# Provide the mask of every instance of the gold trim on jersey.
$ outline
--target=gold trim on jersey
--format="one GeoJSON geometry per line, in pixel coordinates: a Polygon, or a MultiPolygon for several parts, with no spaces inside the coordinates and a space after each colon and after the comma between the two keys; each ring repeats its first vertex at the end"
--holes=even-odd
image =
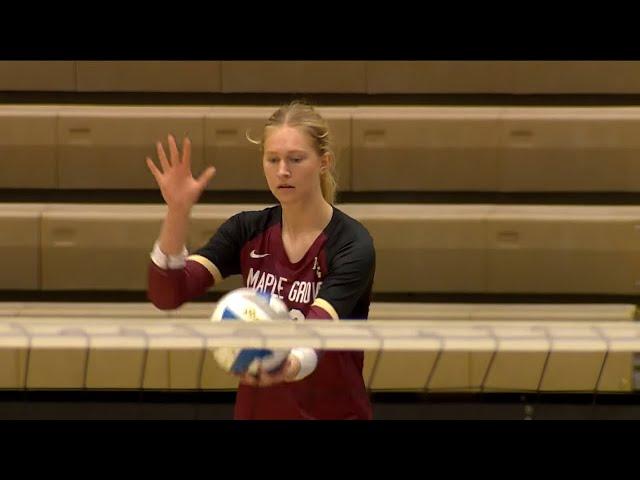
{"type": "Polygon", "coordinates": [[[313,302],[311,306],[317,306],[321,308],[326,311],[330,315],[333,320],[339,320],[338,314],[337,313],[333,306],[327,301],[321,298],[316,298],[314,302],[313,302]]]}
{"type": "Polygon", "coordinates": [[[191,260],[196,262],[200,264],[206,268],[210,273],[214,279],[214,283],[218,283],[222,282],[223,278],[219,270],[210,260],[203,256],[199,255],[191,255],[187,257],[187,260],[191,260]]]}

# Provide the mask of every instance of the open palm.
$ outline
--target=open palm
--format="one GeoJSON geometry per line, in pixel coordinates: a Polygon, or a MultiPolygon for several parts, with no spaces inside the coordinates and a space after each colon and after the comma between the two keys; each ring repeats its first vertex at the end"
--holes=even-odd
{"type": "Polygon", "coordinates": [[[163,197],[169,208],[181,209],[187,211],[197,202],[204,189],[215,173],[215,167],[208,167],[197,179],[193,177],[191,166],[191,143],[188,138],[184,138],[181,157],[174,138],[175,137],[168,135],[169,159],[165,153],[164,148],[161,142],[156,143],[158,157],[160,161],[160,169],[155,164],[150,157],[146,158],[147,165],[159,186],[163,197]]]}

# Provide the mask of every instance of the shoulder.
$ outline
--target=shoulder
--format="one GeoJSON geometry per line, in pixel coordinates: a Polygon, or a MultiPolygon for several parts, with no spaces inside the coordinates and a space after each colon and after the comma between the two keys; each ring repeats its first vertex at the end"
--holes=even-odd
{"type": "Polygon", "coordinates": [[[231,218],[235,218],[239,221],[243,223],[249,224],[263,222],[267,222],[279,216],[280,206],[276,205],[259,210],[250,210],[242,211],[232,216],[231,218]]]}
{"type": "Polygon", "coordinates": [[[327,234],[329,242],[339,249],[347,245],[362,248],[366,250],[370,249],[373,250],[373,240],[368,230],[357,220],[335,207],[334,208],[334,215],[327,230],[327,234]]]}
{"type": "Polygon", "coordinates": [[[327,253],[329,258],[340,262],[349,259],[368,264],[373,264],[375,257],[375,250],[373,240],[368,230],[357,220],[351,217],[342,211],[334,207],[334,215],[326,231],[327,237],[327,253]]]}
{"type": "Polygon", "coordinates": [[[280,206],[273,206],[260,210],[256,210],[242,211],[229,218],[225,223],[230,228],[234,228],[244,237],[250,238],[267,229],[271,226],[280,221],[280,206]]]}

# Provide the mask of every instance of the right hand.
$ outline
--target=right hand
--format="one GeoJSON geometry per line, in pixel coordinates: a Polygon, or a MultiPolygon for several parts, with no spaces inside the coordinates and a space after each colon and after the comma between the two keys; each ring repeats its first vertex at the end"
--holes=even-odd
{"type": "Polygon", "coordinates": [[[215,167],[208,167],[196,180],[192,175],[190,158],[191,152],[191,143],[188,137],[184,139],[181,159],[174,137],[169,134],[168,141],[170,155],[168,159],[161,142],[156,143],[158,157],[160,161],[161,169],[158,169],[150,157],[146,158],[147,165],[159,186],[163,197],[169,208],[188,212],[197,201],[204,189],[215,173],[215,167]]]}
{"type": "Polygon", "coordinates": [[[289,354],[287,358],[281,367],[275,371],[270,373],[259,369],[257,374],[253,375],[249,373],[239,374],[234,374],[242,384],[261,387],[266,387],[283,383],[284,382],[293,382],[300,371],[301,367],[300,362],[296,356],[289,354]]]}

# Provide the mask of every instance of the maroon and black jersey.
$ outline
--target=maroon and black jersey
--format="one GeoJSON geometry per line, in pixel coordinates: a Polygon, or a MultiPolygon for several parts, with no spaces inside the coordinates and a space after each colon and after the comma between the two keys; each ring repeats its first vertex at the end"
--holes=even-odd
{"type": "MultiPolygon", "coordinates": [[[[188,257],[185,269],[164,270],[151,263],[149,281],[149,297],[159,308],[175,308],[184,302],[205,292],[213,283],[235,274],[241,274],[246,286],[277,295],[286,303],[294,317],[313,319],[367,319],[375,267],[375,253],[371,236],[361,224],[335,207],[330,222],[299,261],[291,263],[282,244],[282,211],[280,205],[259,211],[243,212],[235,215],[225,222],[207,244],[188,257]]],[[[293,418],[338,419],[371,419],[371,408],[362,376],[364,353],[360,351],[318,351],[318,362],[315,370],[303,380],[267,387],[239,386],[234,417],[241,419],[289,419],[293,418]]]]}

